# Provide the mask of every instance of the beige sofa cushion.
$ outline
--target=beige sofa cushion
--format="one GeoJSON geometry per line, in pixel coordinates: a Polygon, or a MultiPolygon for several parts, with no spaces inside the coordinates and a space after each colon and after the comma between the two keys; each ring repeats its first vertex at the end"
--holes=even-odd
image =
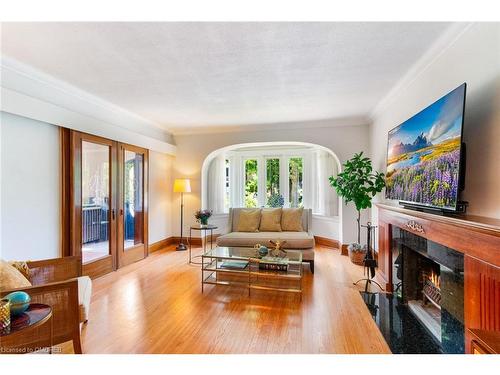
{"type": "Polygon", "coordinates": [[[237,232],[258,232],[261,216],[261,209],[245,209],[240,211],[239,215],[239,219],[238,223],[237,232]]]}
{"type": "Polygon", "coordinates": [[[18,288],[31,287],[32,285],[29,281],[20,271],[10,264],[0,259],[0,290],[9,290],[18,288]]]}
{"type": "Polygon", "coordinates": [[[252,247],[257,244],[268,246],[270,246],[269,240],[274,240],[287,241],[284,245],[284,249],[309,249],[314,248],[314,236],[306,232],[256,232],[252,233],[232,232],[218,237],[216,241],[218,246],[233,247],[252,247]]]}
{"type": "Polygon", "coordinates": [[[261,218],[260,222],[259,231],[270,232],[282,232],[281,226],[281,222],[282,208],[274,208],[272,209],[262,209],[261,214],[261,218]]]}
{"type": "Polygon", "coordinates": [[[300,232],[305,231],[302,224],[303,208],[300,208],[284,208],[282,211],[281,225],[282,231],[287,231],[300,232]]]}

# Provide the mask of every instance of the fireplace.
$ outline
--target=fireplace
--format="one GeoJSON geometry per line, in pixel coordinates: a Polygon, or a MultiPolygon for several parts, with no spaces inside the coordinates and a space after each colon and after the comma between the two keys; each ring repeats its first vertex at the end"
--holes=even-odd
{"type": "Polygon", "coordinates": [[[392,230],[392,269],[393,294],[362,295],[386,340],[394,353],[464,353],[464,259],[463,254],[394,226],[392,230]]]}

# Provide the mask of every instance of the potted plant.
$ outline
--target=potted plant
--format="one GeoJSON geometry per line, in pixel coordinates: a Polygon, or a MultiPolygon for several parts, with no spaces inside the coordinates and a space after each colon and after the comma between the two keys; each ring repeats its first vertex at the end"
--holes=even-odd
{"type": "Polygon", "coordinates": [[[274,208],[279,208],[284,206],[284,198],[282,195],[278,194],[272,194],[268,199],[268,206],[274,208]]]}
{"type": "Polygon", "coordinates": [[[195,213],[195,217],[197,221],[198,222],[199,222],[201,226],[207,226],[208,224],[208,220],[212,215],[212,210],[197,210],[195,213]]]}
{"type": "Polygon", "coordinates": [[[360,244],[360,218],[361,210],[372,207],[372,198],[384,188],[385,184],[384,174],[373,170],[371,160],[367,157],[363,157],[363,152],[355,154],[353,158],[345,162],[343,169],[336,177],[330,176],[329,178],[330,184],[336,191],[339,196],[343,197],[346,203],[353,202],[357,211],[357,243],[353,243],[348,246],[349,256],[354,263],[359,263],[363,258],[366,251],[360,244]]]}

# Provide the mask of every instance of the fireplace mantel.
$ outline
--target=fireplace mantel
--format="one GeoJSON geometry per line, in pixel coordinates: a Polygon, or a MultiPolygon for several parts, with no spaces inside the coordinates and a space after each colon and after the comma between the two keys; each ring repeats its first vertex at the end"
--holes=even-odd
{"type": "Polygon", "coordinates": [[[396,206],[385,204],[376,204],[378,211],[379,229],[378,256],[379,274],[385,282],[387,292],[392,292],[392,263],[392,227],[395,226],[455,250],[464,254],[464,304],[466,336],[466,350],[471,353],[473,344],[473,337],[468,330],[475,329],[491,332],[500,332],[500,220],[470,215],[456,216],[445,216],[424,212],[411,210],[396,206]]]}

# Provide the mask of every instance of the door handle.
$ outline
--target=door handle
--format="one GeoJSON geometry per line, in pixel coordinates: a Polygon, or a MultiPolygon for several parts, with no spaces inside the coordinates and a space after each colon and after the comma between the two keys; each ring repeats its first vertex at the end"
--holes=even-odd
{"type": "Polygon", "coordinates": [[[115,209],[112,209],[111,212],[112,216],[112,220],[115,220],[115,209]]]}
{"type": "Polygon", "coordinates": [[[120,216],[123,216],[123,209],[120,209],[120,216]]]}

